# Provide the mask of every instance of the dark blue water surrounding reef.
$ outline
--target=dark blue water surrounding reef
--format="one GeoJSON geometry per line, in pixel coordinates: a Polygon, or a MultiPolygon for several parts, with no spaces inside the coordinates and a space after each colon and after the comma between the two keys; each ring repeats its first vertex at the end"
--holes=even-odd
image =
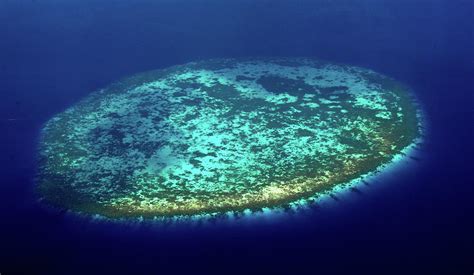
{"type": "Polygon", "coordinates": [[[474,274],[474,1],[470,0],[250,0],[0,0],[0,274],[366,274],[474,274]],[[393,77],[411,87],[424,107],[430,128],[418,161],[412,161],[407,168],[373,182],[361,195],[355,194],[325,207],[299,212],[279,221],[242,223],[209,222],[201,225],[160,226],[98,222],[73,217],[63,211],[52,211],[38,203],[34,191],[35,158],[39,132],[44,122],[93,91],[121,78],[139,72],[210,57],[308,56],[370,68],[393,77]]]}

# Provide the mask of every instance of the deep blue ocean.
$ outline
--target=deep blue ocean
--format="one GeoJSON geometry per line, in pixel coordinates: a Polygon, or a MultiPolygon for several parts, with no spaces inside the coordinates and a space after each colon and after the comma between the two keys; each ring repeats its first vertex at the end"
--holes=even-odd
{"type": "Polygon", "coordinates": [[[470,0],[239,0],[28,0],[0,0],[0,274],[281,274],[473,274],[474,268],[474,1],[470,0]],[[362,195],[354,194],[324,207],[294,213],[283,219],[237,223],[217,221],[194,225],[117,224],[76,218],[62,211],[52,211],[38,203],[34,191],[35,159],[40,128],[47,120],[92,92],[124,77],[140,72],[203,59],[226,57],[262,57],[267,56],[307,56],[369,68],[394,78],[410,87],[424,108],[429,130],[419,153],[420,160],[407,163],[407,167],[370,183],[362,195]]]}

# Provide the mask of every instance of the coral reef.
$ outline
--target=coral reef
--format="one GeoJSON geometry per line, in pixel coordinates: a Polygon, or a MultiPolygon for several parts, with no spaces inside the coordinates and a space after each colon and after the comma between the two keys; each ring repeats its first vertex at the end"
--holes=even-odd
{"type": "Polygon", "coordinates": [[[329,191],[379,167],[412,143],[419,134],[416,108],[412,103],[407,89],[391,79],[366,69],[302,58],[243,59],[224,59],[196,62],[141,74],[118,82],[89,96],[74,106],[52,118],[44,127],[41,140],[38,189],[42,197],[50,204],[86,213],[103,215],[109,217],[143,217],[193,215],[280,206],[329,191]]]}

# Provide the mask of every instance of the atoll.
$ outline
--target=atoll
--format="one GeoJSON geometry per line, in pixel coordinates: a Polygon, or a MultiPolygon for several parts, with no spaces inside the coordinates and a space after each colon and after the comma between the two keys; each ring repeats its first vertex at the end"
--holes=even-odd
{"type": "Polygon", "coordinates": [[[144,73],[117,82],[102,90],[93,93],[77,104],[49,120],[42,131],[38,178],[38,192],[50,204],[83,213],[97,214],[112,218],[135,217],[169,217],[276,207],[322,194],[374,170],[391,159],[409,145],[419,136],[417,111],[406,88],[389,78],[367,69],[302,58],[269,58],[265,59],[221,59],[197,62],[144,73]]]}

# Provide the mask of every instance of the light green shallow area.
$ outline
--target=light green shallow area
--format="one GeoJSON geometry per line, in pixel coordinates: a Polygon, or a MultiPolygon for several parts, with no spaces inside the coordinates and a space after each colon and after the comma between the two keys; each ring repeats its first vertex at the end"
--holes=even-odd
{"type": "Polygon", "coordinates": [[[197,62],[140,74],[113,84],[107,88],[94,93],[46,123],[42,132],[37,190],[48,204],[81,212],[116,218],[127,217],[163,217],[225,212],[283,206],[294,201],[317,196],[373,170],[390,160],[418,136],[416,110],[410,99],[407,89],[390,79],[367,69],[300,58],[281,58],[277,59],[222,59],[197,62]]]}

